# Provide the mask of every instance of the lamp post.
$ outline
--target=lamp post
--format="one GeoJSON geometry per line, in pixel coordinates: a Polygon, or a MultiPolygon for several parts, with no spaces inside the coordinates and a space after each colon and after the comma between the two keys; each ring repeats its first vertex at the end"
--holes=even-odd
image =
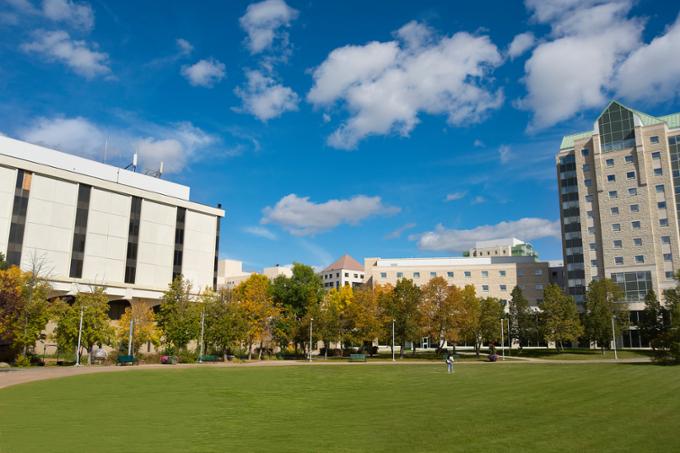
{"type": "Polygon", "coordinates": [[[199,358],[198,362],[202,364],[202,358],[204,354],[204,314],[205,314],[204,310],[202,310],[201,315],[201,332],[200,337],[199,354],[199,358]]]}
{"type": "Polygon", "coordinates": [[[509,344],[508,351],[508,356],[511,356],[512,340],[511,335],[510,324],[510,320],[508,316],[507,321],[507,328],[508,346],[509,344]]]}
{"type": "Polygon", "coordinates": [[[617,350],[616,346],[615,327],[615,322],[614,317],[613,315],[611,319],[612,331],[612,342],[614,351],[615,359],[616,360],[618,360],[617,350]]]}
{"type": "Polygon", "coordinates": [[[395,319],[392,319],[392,360],[394,363],[395,359],[395,319]]]}
{"type": "Polygon", "coordinates": [[[504,336],[504,321],[501,317],[500,321],[501,331],[501,336],[502,356],[502,360],[505,360],[505,355],[504,336]]]}
{"type": "Polygon", "coordinates": [[[310,318],[309,340],[309,362],[313,361],[312,360],[312,345],[313,325],[313,318],[310,318]]]}
{"type": "Polygon", "coordinates": [[[75,366],[77,367],[81,365],[80,362],[80,353],[81,343],[82,333],[83,315],[83,311],[84,307],[81,307],[79,324],[78,339],[76,353],[76,362],[75,366]]]}
{"type": "Polygon", "coordinates": [[[128,352],[128,356],[132,355],[133,332],[134,328],[134,318],[131,316],[129,328],[128,352]]]}

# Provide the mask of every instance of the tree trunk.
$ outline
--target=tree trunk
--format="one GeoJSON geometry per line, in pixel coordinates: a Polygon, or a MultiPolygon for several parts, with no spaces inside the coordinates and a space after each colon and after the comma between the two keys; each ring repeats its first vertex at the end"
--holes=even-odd
{"type": "Polygon", "coordinates": [[[92,363],[92,350],[93,346],[90,346],[88,349],[88,365],[91,365],[92,363]]]}
{"type": "Polygon", "coordinates": [[[329,343],[328,341],[324,341],[325,348],[324,355],[324,360],[327,360],[328,355],[329,343]]]}
{"type": "Polygon", "coordinates": [[[248,360],[251,360],[252,356],[252,341],[249,340],[248,347],[248,360]]]}
{"type": "Polygon", "coordinates": [[[400,359],[403,359],[405,346],[405,342],[403,340],[400,344],[400,359]]]}
{"type": "Polygon", "coordinates": [[[262,360],[262,352],[263,346],[263,342],[261,339],[260,344],[259,352],[258,356],[258,360],[262,360]]]}

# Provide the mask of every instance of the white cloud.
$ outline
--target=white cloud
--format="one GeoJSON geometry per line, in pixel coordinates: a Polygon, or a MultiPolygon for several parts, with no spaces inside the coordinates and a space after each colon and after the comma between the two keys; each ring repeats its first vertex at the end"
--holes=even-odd
{"type": "Polygon", "coordinates": [[[473,143],[473,146],[476,147],[485,147],[485,143],[481,140],[479,139],[475,139],[473,143]]]}
{"type": "Polygon", "coordinates": [[[128,164],[132,151],[139,153],[139,165],[141,170],[157,170],[161,161],[164,162],[164,172],[169,173],[179,172],[191,162],[209,155],[214,157],[221,154],[218,146],[220,139],[187,122],[183,122],[160,125],[134,119],[125,127],[106,127],[81,117],[69,118],[55,117],[53,118],[37,118],[30,126],[18,131],[18,135],[22,140],[93,159],[101,159],[106,153],[108,160],[115,164],[128,164]]]}
{"type": "Polygon", "coordinates": [[[288,6],[284,0],[267,0],[250,4],[247,8],[246,12],[240,19],[240,26],[248,33],[247,46],[252,54],[257,54],[272,47],[276,38],[280,39],[284,48],[288,43],[288,34],[284,29],[290,26],[290,24],[298,15],[298,11],[288,6]]]}
{"type": "Polygon", "coordinates": [[[499,159],[502,164],[505,164],[511,160],[513,156],[513,154],[510,146],[506,145],[501,145],[499,148],[499,159]]]}
{"type": "Polygon", "coordinates": [[[388,240],[400,238],[404,232],[410,229],[412,229],[417,225],[414,223],[408,223],[392,231],[386,235],[385,234],[385,239],[389,239],[388,240]]]}
{"type": "Polygon", "coordinates": [[[346,46],[333,50],[313,73],[314,84],[307,96],[308,101],[318,107],[329,107],[338,102],[343,102],[351,116],[327,139],[330,146],[345,149],[355,148],[359,141],[370,135],[384,135],[394,133],[407,136],[417,124],[421,113],[434,115],[445,114],[450,125],[478,122],[488,111],[499,107],[503,101],[502,90],[493,91],[487,87],[489,72],[502,63],[502,57],[488,36],[476,36],[463,32],[434,39],[434,32],[422,24],[411,22],[396,32],[397,40],[386,42],[372,42],[362,46],[346,46]]]}
{"type": "Polygon", "coordinates": [[[84,41],[71,39],[68,33],[61,31],[51,31],[39,30],[33,33],[33,41],[22,44],[21,48],[26,52],[40,54],[49,61],[57,61],[69,67],[76,73],[89,79],[102,75],[108,75],[111,71],[109,67],[109,58],[107,54],[96,50],[96,44],[90,44],[84,41]]]}
{"type": "Polygon", "coordinates": [[[452,201],[456,201],[461,199],[465,197],[467,193],[468,192],[463,191],[461,192],[456,192],[447,194],[444,201],[448,202],[452,201]]]}
{"type": "Polygon", "coordinates": [[[389,215],[398,212],[399,208],[382,204],[381,198],[377,196],[370,197],[363,195],[358,195],[349,199],[339,200],[335,199],[322,203],[311,202],[308,197],[299,197],[295,194],[288,194],[278,201],[274,207],[267,207],[263,209],[263,216],[261,223],[266,224],[274,223],[281,226],[292,234],[298,236],[311,235],[329,230],[343,224],[355,225],[369,217],[379,215],[389,215]]]}
{"type": "Polygon", "coordinates": [[[475,196],[471,201],[471,204],[475,205],[480,204],[482,204],[486,202],[486,198],[482,196],[478,195],[479,196],[475,196]]]}
{"type": "Polygon", "coordinates": [[[527,0],[527,7],[532,10],[536,21],[550,24],[552,39],[538,45],[525,64],[525,81],[528,93],[517,105],[534,113],[529,129],[539,129],[551,126],[583,109],[601,106],[605,103],[616,68],[630,52],[639,46],[642,27],[641,20],[627,18],[633,0],[623,0],[607,3],[600,0],[577,1],[573,0],[527,0]]]}
{"type": "Polygon", "coordinates": [[[419,235],[412,235],[409,239],[418,241],[418,247],[423,250],[458,252],[464,251],[474,246],[476,241],[490,240],[514,237],[527,241],[540,238],[559,238],[561,233],[559,220],[554,221],[538,218],[523,218],[516,221],[504,221],[494,225],[485,225],[466,230],[446,229],[441,225],[437,225],[434,231],[430,231],[419,235]]]}
{"type": "Polygon", "coordinates": [[[179,50],[179,53],[184,56],[189,55],[193,52],[194,48],[192,44],[188,41],[185,39],[181,38],[177,38],[176,40],[176,44],[179,50]]]}
{"type": "Polygon", "coordinates": [[[664,34],[655,38],[648,44],[634,51],[620,67],[615,82],[618,94],[633,101],[658,101],[667,100],[680,95],[680,15],[673,24],[669,27],[664,34]]]}
{"type": "Polygon", "coordinates": [[[527,51],[534,46],[536,40],[534,35],[530,32],[525,32],[515,36],[509,46],[507,53],[510,59],[514,59],[521,55],[527,51]]]}
{"type": "Polygon", "coordinates": [[[19,136],[22,140],[32,143],[55,148],[64,151],[88,157],[94,157],[102,154],[105,146],[106,134],[96,125],[82,117],[70,118],[54,118],[50,119],[40,117],[28,128],[20,131],[19,136]]]}
{"type": "Polygon", "coordinates": [[[209,59],[203,59],[190,66],[183,66],[181,70],[182,75],[188,80],[191,85],[211,88],[225,77],[225,65],[216,59],[211,58],[209,59]]]}
{"type": "Polygon", "coordinates": [[[290,88],[279,83],[272,77],[265,74],[261,71],[255,70],[248,70],[246,73],[247,82],[245,88],[237,87],[235,90],[236,95],[242,100],[242,110],[255,116],[262,121],[266,121],[280,116],[287,111],[296,111],[298,108],[299,99],[297,94],[290,88]]]}
{"type": "Polygon", "coordinates": [[[76,28],[89,31],[94,27],[94,13],[90,5],[86,3],[79,3],[68,0],[43,0],[42,10],[45,17],[57,22],[64,22],[76,28]]]}
{"type": "Polygon", "coordinates": [[[246,233],[256,236],[271,240],[276,240],[277,236],[273,232],[266,228],[261,226],[250,226],[243,229],[246,233]]]}

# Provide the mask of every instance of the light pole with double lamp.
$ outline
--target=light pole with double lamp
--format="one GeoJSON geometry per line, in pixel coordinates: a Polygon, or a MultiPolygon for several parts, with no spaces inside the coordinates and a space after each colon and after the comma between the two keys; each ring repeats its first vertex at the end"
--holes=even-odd
{"type": "Polygon", "coordinates": [[[314,318],[310,318],[309,340],[309,357],[308,359],[310,363],[312,360],[312,343],[313,323],[314,318]]]}
{"type": "Polygon", "coordinates": [[[394,363],[395,359],[395,319],[392,319],[392,360],[394,363]]]}

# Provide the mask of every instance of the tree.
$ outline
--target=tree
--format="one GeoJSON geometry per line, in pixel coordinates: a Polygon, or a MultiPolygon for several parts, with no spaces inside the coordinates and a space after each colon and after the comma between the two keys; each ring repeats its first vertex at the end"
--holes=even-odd
{"type": "Polygon", "coordinates": [[[0,253],[0,270],[7,270],[5,269],[9,268],[9,264],[5,261],[5,257],[3,253],[1,251],[0,253]]]}
{"type": "Polygon", "coordinates": [[[654,291],[650,289],[645,297],[645,307],[641,313],[640,326],[641,334],[649,342],[652,349],[656,351],[661,344],[664,336],[668,330],[669,326],[665,321],[667,310],[660,303],[654,291]]]}
{"type": "Polygon", "coordinates": [[[503,307],[498,299],[490,297],[480,299],[480,311],[479,330],[477,337],[480,343],[485,342],[488,344],[499,342],[501,332],[500,321],[503,315],[503,307]]]}
{"type": "MultiPolygon", "coordinates": [[[[346,309],[345,316],[348,321],[347,330],[348,328],[347,337],[352,343],[364,344],[371,343],[382,335],[382,328],[385,321],[381,310],[380,299],[386,290],[385,287],[379,285],[373,288],[367,286],[359,288],[353,292],[353,298],[352,302],[346,309]]],[[[369,355],[373,349],[369,348],[369,355]]]]}
{"type": "Polygon", "coordinates": [[[438,345],[437,349],[441,350],[447,340],[457,340],[457,331],[455,328],[455,309],[457,302],[462,296],[461,290],[455,286],[449,287],[447,281],[442,277],[434,277],[422,289],[422,301],[421,308],[424,331],[430,338],[437,339],[438,345]]]}
{"type": "Polygon", "coordinates": [[[559,348],[562,352],[564,342],[575,342],[583,333],[583,327],[580,321],[579,314],[575,303],[573,299],[565,294],[559,286],[554,284],[549,284],[544,290],[543,302],[541,306],[545,328],[545,335],[546,341],[553,341],[559,344],[559,348]]]}
{"type": "Polygon", "coordinates": [[[158,327],[162,333],[162,339],[168,353],[176,354],[185,349],[191,341],[197,339],[200,329],[200,305],[191,301],[191,284],[180,275],[175,278],[164,293],[161,300],[160,309],[157,318],[158,327]]]}
{"type": "Polygon", "coordinates": [[[613,281],[605,278],[600,280],[592,281],[589,285],[586,295],[585,312],[585,331],[591,341],[596,341],[602,349],[603,355],[605,346],[612,340],[612,319],[614,319],[615,329],[618,333],[627,326],[628,317],[627,310],[627,305],[623,301],[623,292],[619,286],[613,281]]]}
{"type": "Polygon", "coordinates": [[[394,319],[395,342],[400,345],[400,358],[403,358],[405,346],[407,341],[414,341],[418,336],[421,331],[420,314],[419,308],[420,302],[420,289],[414,284],[412,280],[403,278],[398,281],[391,294],[391,297],[386,301],[386,318],[390,324],[394,319]]]}
{"type": "Polygon", "coordinates": [[[133,321],[132,334],[132,353],[137,354],[145,343],[149,343],[157,347],[160,345],[160,331],[157,329],[155,316],[151,308],[140,303],[136,303],[130,307],[126,308],[118,323],[116,335],[119,345],[119,351],[127,351],[129,342],[131,321],[133,321]]]}
{"type": "Polygon", "coordinates": [[[273,303],[270,284],[269,280],[266,276],[258,274],[252,274],[248,279],[240,283],[234,291],[236,299],[246,323],[246,335],[245,339],[248,349],[248,359],[252,359],[252,347],[256,342],[260,342],[259,354],[258,358],[261,359],[264,341],[271,338],[271,334],[272,320],[278,312],[273,303]]]}
{"type": "Polygon", "coordinates": [[[529,305],[529,301],[523,296],[523,292],[519,286],[515,286],[511,293],[511,298],[508,311],[510,323],[510,331],[508,334],[511,344],[514,338],[518,341],[520,349],[528,343],[534,329],[534,325],[531,311],[529,305]]]}
{"type": "MultiPolygon", "coordinates": [[[[57,325],[55,333],[58,345],[61,350],[71,350],[77,346],[78,340],[81,314],[82,312],[82,324],[81,347],[88,352],[88,364],[90,364],[94,345],[111,345],[114,339],[114,329],[110,322],[108,315],[109,308],[108,300],[103,288],[97,287],[88,292],[82,292],[77,295],[73,304],[69,305],[61,301],[57,302],[57,325]]],[[[79,356],[82,351],[77,351],[79,356]]]]}
{"type": "Polygon", "coordinates": [[[205,326],[204,337],[204,341],[207,347],[212,350],[224,355],[231,351],[246,337],[247,329],[247,323],[243,312],[240,306],[236,301],[232,291],[228,289],[222,289],[215,293],[211,291],[203,294],[201,300],[205,315],[204,322],[205,326]]]}
{"type": "Polygon", "coordinates": [[[460,299],[456,300],[455,312],[456,326],[462,338],[474,344],[477,357],[479,357],[481,345],[480,330],[480,316],[481,310],[480,301],[477,297],[474,285],[466,285],[463,289],[460,299]]]}
{"type": "Polygon", "coordinates": [[[327,292],[320,304],[316,305],[311,309],[315,322],[318,335],[324,343],[325,348],[325,358],[332,342],[340,343],[341,348],[346,335],[347,327],[347,321],[346,314],[348,307],[352,304],[353,294],[352,288],[347,285],[337,289],[334,288],[327,292]]]}

